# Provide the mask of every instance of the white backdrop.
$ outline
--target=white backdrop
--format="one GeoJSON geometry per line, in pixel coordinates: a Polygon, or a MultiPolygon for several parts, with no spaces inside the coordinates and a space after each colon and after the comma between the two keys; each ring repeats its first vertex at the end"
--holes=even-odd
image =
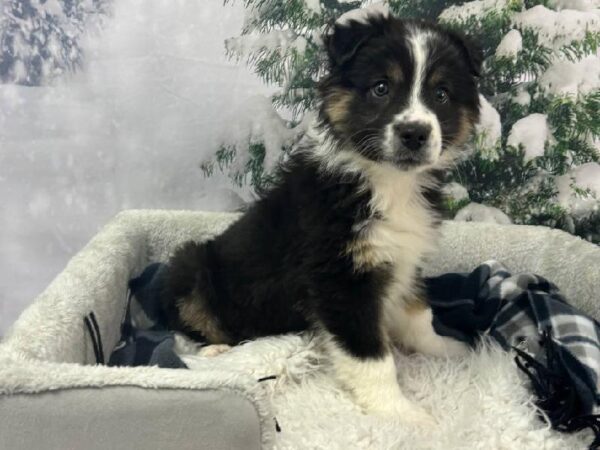
{"type": "Polygon", "coordinates": [[[204,179],[198,164],[214,150],[222,134],[235,125],[229,118],[233,111],[248,98],[267,90],[242,64],[237,65],[224,57],[224,39],[239,34],[244,14],[241,5],[223,6],[222,0],[120,0],[113,3],[113,12],[101,32],[90,33],[82,44],[85,57],[84,68],[73,75],[61,77],[50,86],[31,87],[3,84],[0,88],[0,337],[18,315],[64,266],[69,259],[118,211],[129,208],[229,209],[236,205],[236,196],[229,191],[230,184],[223,176],[204,179]]]}

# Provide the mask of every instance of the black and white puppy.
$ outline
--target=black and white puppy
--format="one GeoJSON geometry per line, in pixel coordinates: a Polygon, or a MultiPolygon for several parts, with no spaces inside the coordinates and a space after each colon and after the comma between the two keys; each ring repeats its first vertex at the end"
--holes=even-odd
{"type": "Polygon", "coordinates": [[[258,337],[314,328],[322,338],[338,380],[367,412],[392,414],[409,423],[428,423],[431,416],[402,396],[390,347],[396,343],[407,349],[435,355],[450,355],[464,352],[463,344],[437,335],[432,328],[432,316],[419,281],[419,268],[436,243],[437,209],[441,176],[456,158],[478,118],[479,100],[476,84],[481,60],[461,38],[434,25],[400,20],[384,14],[367,15],[361,19],[340,21],[324,38],[329,60],[329,73],[318,85],[321,98],[318,127],[280,169],[278,183],[221,235],[204,243],[188,242],[176,251],[170,262],[171,302],[166,305],[174,326],[194,336],[201,336],[211,344],[231,344],[258,337]]]}

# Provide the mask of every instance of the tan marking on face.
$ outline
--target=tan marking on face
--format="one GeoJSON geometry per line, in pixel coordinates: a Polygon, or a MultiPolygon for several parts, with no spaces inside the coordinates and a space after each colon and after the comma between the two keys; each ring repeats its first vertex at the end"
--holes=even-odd
{"type": "Polygon", "coordinates": [[[389,79],[396,83],[401,83],[404,79],[404,74],[402,68],[399,64],[394,64],[389,68],[388,73],[389,79]]]}
{"type": "Polygon", "coordinates": [[[207,338],[210,344],[228,344],[233,342],[222,329],[218,320],[209,310],[203,298],[194,291],[192,294],[177,301],[177,306],[179,310],[179,315],[181,322],[192,330],[200,333],[207,338]]]}
{"type": "Polygon", "coordinates": [[[343,89],[337,88],[325,97],[325,111],[329,120],[335,129],[342,130],[346,127],[344,123],[348,116],[350,104],[352,100],[352,92],[343,89]]]}
{"type": "Polygon", "coordinates": [[[430,75],[429,79],[429,83],[431,86],[435,86],[439,84],[444,78],[443,73],[441,70],[437,69],[430,75]]]}
{"type": "Polygon", "coordinates": [[[452,144],[457,147],[462,146],[468,139],[473,129],[475,119],[465,108],[461,108],[458,110],[459,116],[459,121],[458,130],[456,134],[452,140],[452,144]]]}

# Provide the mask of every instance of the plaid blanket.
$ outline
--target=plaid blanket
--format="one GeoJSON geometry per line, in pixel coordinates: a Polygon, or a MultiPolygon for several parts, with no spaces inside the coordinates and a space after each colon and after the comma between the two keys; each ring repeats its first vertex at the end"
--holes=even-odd
{"type": "Polygon", "coordinates": [[[513,275],[501,264],[495,261],[490,261],[481,265],[469,274],[451,273],[427,279],[426,284],[434,316],[433,324],[438,334],[450,336],[474,345],[483,337],[498,342],[506,351],[514,350],[516,365],[531,379],[531,386],[537,398],[537,404],[555,429],[569,432],[591,427],[596,436],[592,449],[600,446],[600,416],[596,415],[600,399],[600,324],[569,304],[554,284],[542,277],[528,273],[513,275]]]}
{"type": "MultiPolygon", "coordinates": [[[[591,427],[596,437],[591,449],[600,446],[600,416],[596,415],[600,398],[600,324],[568,304],[556,286],[542,277],[528,273],[513,275],[501,264],[495,261],[488,261],[469,273],[450,273],[425,280],[434,316],[433,324],[438,334],[450,336],[475,346],[483,339],[495,341],[508,351],[514,351],[516,366],[528,376],[540,410],[555,429],[569,432],[591,427]]],[[[130,281],[126,315],[122,325],[122,339],[111,354],[108,365],[154,365],[171,368],[187,368],[176,353],[174,333],[166,328],[166,320],[160,309],[160,299],[166,268],[164,264],[156,263],[147,267],[140,276],[130,281]]],[[[96,348],[100,345],[100,336],[93,332],[93,327],[88,327],[96,348]]]]}
{"type": "Polygon", "coordinates": [[[167,321],[162,312],[161,305],[161,297],[167,265],[155,263],[147,267],[138,278],[130,279],[128,293],[128,304],[121,328],[121,339],[113,351],[108,362],[108,366],[127,366],[154,365],[164,368],[187,368],[175,351],[175,340],[174,333],[166,328],[167,321]]]}

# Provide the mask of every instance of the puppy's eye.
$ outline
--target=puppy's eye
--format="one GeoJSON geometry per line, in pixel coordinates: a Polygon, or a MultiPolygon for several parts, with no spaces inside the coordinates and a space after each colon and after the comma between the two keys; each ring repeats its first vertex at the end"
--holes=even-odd
{"type": "Polygon", "coordinates": [[[442,87],[438,87],[435,91],[435,98],[438,103],[443,104],[447,103],[449,101],[448,90],[442,87]]]}
{"type": "Polygon", "coordinates": [[[382,97],[386,96],[389,92],[389,87],[387,81],[379,81],[374,85],[372,86],[371,91],[375,97],[382,97]]]}

